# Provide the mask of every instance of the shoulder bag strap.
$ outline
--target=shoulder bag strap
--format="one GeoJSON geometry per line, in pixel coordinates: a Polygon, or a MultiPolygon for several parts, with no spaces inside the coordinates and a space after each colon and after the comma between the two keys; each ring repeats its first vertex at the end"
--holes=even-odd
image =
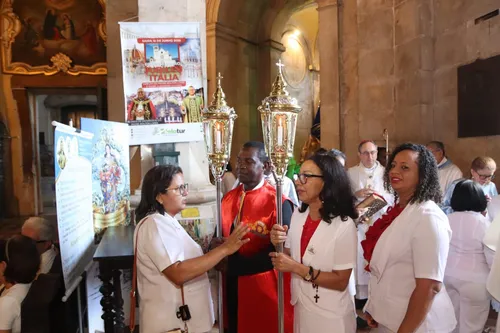
{"type": "Polygon", "coordinates": [[[137,276],[137,255],[138,241],[139,229],[143,224],[143,223],[146,218],[142,219],[136,227],[137,229],[135,243],[134,256],[133,267],[132,284],[132,288],[130,294],[130,320],[129,324],[130,332],[134,332],[135,327],[135,323],[136,301],[137,276]]]}

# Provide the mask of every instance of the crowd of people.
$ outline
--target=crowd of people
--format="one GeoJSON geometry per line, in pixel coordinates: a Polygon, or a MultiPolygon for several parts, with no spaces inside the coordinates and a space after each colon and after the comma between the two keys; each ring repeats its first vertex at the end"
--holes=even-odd
{"type": "Polygon", "coordinates": [[[284,331],[288,333],[333,332],[353,332],[366,325],[379,332],[483,332],[491,304],[498,309],[495,299],[499,288],[490,273],[491,266],[500,265],[496,249],[500,233],[500,220],[493,221],[493,211],[500,211],[498,196],[493,181],[496,165],[490,157],[478,157],[472,162],[469,179],[464,179],[461,171],[446,156],[442,142],[431,142],[426,146],[408,143],[397,146],[388,158],[386,166],[377,160],[378,148],[374,141],[360,142],[358,149],[359,164],[347,170],[344,166],[346,157],[341,151],[319,149],[303,163],[293,182],[284,183],[282,226],[276,224],[276,192],[272,174],[273,167],[261,142],[247,142],[238,154],[234,177],[227,177],[222,204],[222,239],[214,239],[209,252],[204,254],[177,222],[174,216],[184,208],[188,191],[180,168],[168,165],[152,168],[144,178],[141,204],[138,209],[136,233],[141,316],[140,328],[148,327],[147,332],[161,332],[186,328],[191,332],[209,332],[215,319],[206,272],[214,268],[223,272],[225,320],[221,323],[229,333],[276,332],[278,327],[277,272],[284,272],[284,331]],[[373,196],[386,203],[385,207],[369,215],[357,206],[373,196]],[[184,305],[190,308],[190,320],[176,315],[184,305]]]}
{"type": "MultiPolygon", "coordinates": [[[[410,143],[399,145],[388,157],[386,165],[377,160],[378,148],[374,141],[360,142],[358,149],[359,164],[345,170],[346,157],[341,151],[320,149],[303,161],[298,174],[284,182],[283,198],[277,198],[272,165],[261,142],[247,142],[237,155],[234,179],[227,176],[222,204],[222,238],[214,238],[207,253],[188,234],[175,218],[186,206],[188,190],[181,167],[170,165],[159,165],[148,171],[143,180],[140,203],[135,214],[137,223],[134,240],[140,315],[139,320],[140,330],[145,333],[168,332],[178,329],[192,333],[210,332],[216,320],[208,273],[213,268],[224,273],[223,301],[225,313],[223,325],[229,333],[275,333],[278,329],[278,272],[283,272],[284,281],[284,332],[289,333],[334,332],[352,332],[367,326],[378,332],[454,332],[465,333],[482,332],[491,308],[499,311],[500,285],[500,257],[496,252],[500,238],[500,201],[494,182],[496,164],[490,157],[478,157],[472,160],[469,179],[447,157],[442,142],[431,142],[426,146],[410,143]],[[385,202],[385,206],[368,214],[361,204],[372,198],[385,202]],[[283,211],[276,212],[277,199],[282,201],[283,211]],[[276,224],[278,214],[282,215],[283,225],[276,224]]],[[[61,272],[56,225],[39,217],[26,220],[21,234],[13,237],[0,247],[0,332],[20,333],[23,307],[33,288],[42,277],[61,272]]]]}

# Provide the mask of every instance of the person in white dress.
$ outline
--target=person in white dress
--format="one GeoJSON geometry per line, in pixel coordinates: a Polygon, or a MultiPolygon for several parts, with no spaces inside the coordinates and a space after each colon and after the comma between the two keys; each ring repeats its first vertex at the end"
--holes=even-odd
{"type": "MultiPolygon", "coordinates": [[[[377,160],[378,150],[376,144],[372,141],[362,141],[358,147],[358,155],[360,163],[353,167],[349,168],[348,172],[352,188],[357,199],[357,205],[359,203],[374,193],[383,197],[391,205],[393,200],[391,195],[385,191],[383,177],[385,169],[377,160]]],[[[368,284],[370,276],[368,272],[364,269],[366,265],[363,255],[363,251],[360,242],[364,240],[367,229],[385,212],[386,208],[384,208],[374,215],[368,220],[358,224],[358,257],[356,271],[356,309],[361,310],[364,306],[368,297],[368,284]]],[[[360,329],[367,324],[358,319],[360,329]]]]}
{"type": "Polygon", "coordinates": [[[210,332],[214,323],[214,317],[209,280],[206,272],[214,267],[225,257],[237,251],[248,239],[241,239],[249,231],[246,226],[237,227],[224,243],[204,255],[201,248],[188,234],[174,217],[186,206],[186,199],[188,188],[184,181],[182,171],[179,167],[171,165],[161,165],[150,169],[144,177],[140,202],[136,212],[137,225],[134,236],[134,241],[136,245],[137,277],[139,296],[140,324],[141,332],[154,333],[161,333],[180,328],[184,330],[185,326],[192,333],[210,332]],[[185,322],[176,316],[182,304],[188,305],[192,318],[185,322]]]}
{"type": "MultiPolygon", "coordinates": [[[[487,282],[487,290],[494,299],[492,301],[494,309],[498,312],[500,307],[500,249],[500,217],[497,217],[491,224],[486,233],[484,240],[484,244],[488,250],[487,255],[487,259],[491,269],[487,282]]],[[[496,328],[496,332],[500,332],[500,316],[498,316],[496,328]]]]}
{"type": "Polygon", "coordinates": [[[483,240],[490,223],[485,216],[487,200],[480,186],[471,180],[462,180],[456,184],[451,203],[454,212],[448,216],[452,234],[444,281],[447,290],[453,304],[458,324],[454,331],[458,333],[481,333],[488,318],[490,306],[490,298],[486,288],[486,282],[490,269],[487,262],[483,240]]]}
{"type": "Polygon", "coordinates": [[[410,143],[406,143],[397,147],[389,157],[387,169],[384,176],[387,188],[395,194],[396,200],[395,206],[390,208],[385,216],[391,216],[391,219],[380,218],[366,233],[366,239],[362,244],[371,272],[368,301],[364,309],[370,327],[378,327],[378,332],[443,332],[450,332],[457,326],[452,304],[443,282],[451,235],[448,219],[435,202],[441,202],[436,160],[425,146],[410,143]]]}
{"type": "Polygon", "coordinates": [[[21,307],[22,303],[29,291],[31,284],[34,280],[40,267],[40,256],[37,250],[35,242],[26,236],[16,235],[9,239],[5,244],[5,248],[0,251],[0,285],[3,285],[0,290],[0,332],[5,333],[21,333],[21,307]]]}
{"type": "Polygon", "coordinates": [[[488,214],[492,222],[496,217],[500,216],[500,195],[498,195],[493,197],[492,197],[490,202],[488,204],[488,214]]]}
{"type": "Polygon", "coordinates": [[[353,219],[358,218],[354,205],[355,201],[346,172],[334,155],[321,148],[302,164],[300,172],[296,177],[297,190],[302,204],[301,208],[294,212],[288,236],[286,227],[275,225],[271,232],[271,242],[276,246],[284,243],[284,253],[270,253],[273,265],[280,272],[292,272],[291,301],[294,306],[294,333],[329,332],[345,332],[354,333],[356,329],[356,319],[353,295],[355,289],[353,271],[356,264],[357,238],[355,225],[353,219]]]}
{"type": "Polygon", "coordinates": [[[445,148],[444,144],[439,141],[432,141],[426,145],[427,147],[435,157],[438,167],[438,173],[440,186],[442,194],[444,194],[449,185],[456,180],[462,178],[463,174],[461,170],[446,157],[445,148]]]}
{"type": "MultiPolygon", "coordinates": [[[[495,183],[491,181],[495,178],[496,166],[496,162],[492,158],[485,156],[479,156],[474,159],[471,164],[471,179],[480,185],[489,202],[494,197],[498,195],[498,192],[495,183]]],[[[451,207],[451,199],[455,186],[459,180],[456,180],[449,185],[445,193],[441,206],[442,209],[447,215],[452,213],[453,211],[451,207]]],[[[491,220],[488,213],[488,218],[491,220]]]]}

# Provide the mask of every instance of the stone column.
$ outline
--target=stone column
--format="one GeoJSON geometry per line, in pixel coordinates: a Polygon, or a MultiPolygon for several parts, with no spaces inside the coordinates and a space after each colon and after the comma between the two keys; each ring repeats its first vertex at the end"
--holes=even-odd
{"type": "Polygon", "coordinates": [[[340,148],[340,120],[339,65],[338,11],[339,0],[317,0],[319,16],[319,30],[318,37],[319,41],[320,67],[320,90],[321,112],[321,145],[325,148],[340,148]]]}

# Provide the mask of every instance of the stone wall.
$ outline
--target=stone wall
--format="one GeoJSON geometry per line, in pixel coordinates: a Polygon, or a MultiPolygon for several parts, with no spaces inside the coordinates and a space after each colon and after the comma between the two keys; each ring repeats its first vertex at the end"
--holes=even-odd
{"type": "Polygon", "coordinates": [[[475,25],[474,19],[498,8],[500,3],[495,0],[477,0],[473,1],[461,0],[434,0],[434,22],[435,48],[434,53],[435,69],[433,77],[434,98],[433,103],[433,125],[434,138],[444,142],[447,147],[447,153],[450,157],[462,170],[465,174],[469,174],[470,163],[475,156],[482,155],[492,156],[500,166],[500,136],[496,136],[459,139],[457,135],[457,102],[458,98],[457,87],[457,67],[473,62],[477,59],[489,57],[500,54],[500,15],[489,20],[475,25]]]}
{"type": "Polygon", "coordinates": [[[343,125],[342,144],[348,156],[349,166],[357,162],[356,151],[357,143],[363,139],[373,139],[382,145],[382,130],[388,128],[392,147],[406,140],[425,144],[430,140],[440,140],[446,144],[448,156],[467,174],[472,159],[479,155],[488,155],[500,162],[500,136],[459,139],[457,135],[457,68],[461,65],[473,62],[479,58],[486,58],[500,54],[500,16],[476,25],[474,19],[499,7],[496,0],[358,0],[357,3],[345,0],[342,10],[341,26],[342,42],[341,48],[342,116],[343,125]]]}

